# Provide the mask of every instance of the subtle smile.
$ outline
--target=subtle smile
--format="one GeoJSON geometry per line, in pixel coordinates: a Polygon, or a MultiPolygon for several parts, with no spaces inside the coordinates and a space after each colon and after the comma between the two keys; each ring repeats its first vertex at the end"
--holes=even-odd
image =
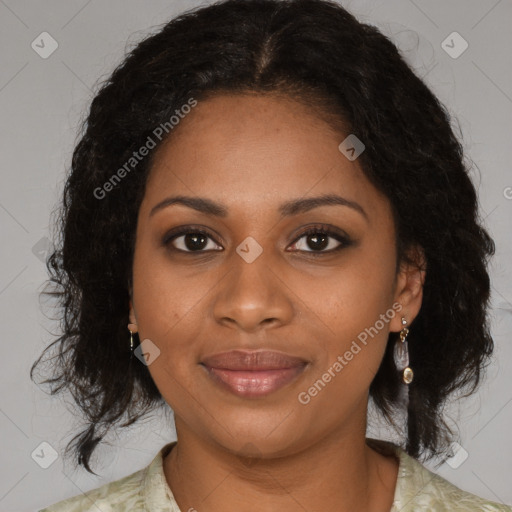
{"type": "Polygon", "coordinates": [[[256,398],[265,396],[280,389],[300,375],[309,363],[301,358],[273,351],[255,351],[251,352],[236,350],[204,358],[201,364],[215,383],[235,394],[247,398],[256,398]]]}

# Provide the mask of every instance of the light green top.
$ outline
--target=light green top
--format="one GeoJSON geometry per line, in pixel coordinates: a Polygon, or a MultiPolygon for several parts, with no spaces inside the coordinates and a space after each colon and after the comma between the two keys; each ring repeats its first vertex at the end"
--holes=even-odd
{"type": "MultiPolygon", "coordinates": [[[[180,510],[167,483],[163,469],[163,459],[176,443],[176,441],[164,446],[148,466],[120,479],[79,495],[59,502],[38,512],[189,512],[180,510]]],[[[512,507],[483,499],[460,489],[445,479],[432,472],[398,446],[381,440],[367,439],[368,444],[383,453],[393,453],[399,458],[399,469],[393,504],[390,512],[416,512],[420,511],[439,512],[447,511],[470,512],[512,512],[512,507]]]]}

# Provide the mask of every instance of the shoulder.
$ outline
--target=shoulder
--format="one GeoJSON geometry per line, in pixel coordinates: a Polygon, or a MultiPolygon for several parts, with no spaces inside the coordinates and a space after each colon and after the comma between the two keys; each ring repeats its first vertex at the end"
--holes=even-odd
{"type": "Polygon", "coordinates": [[[413,503],[415,511],[420,506],[426,510],[447,511],[456,510],[460,512],[512,512],[512,507],[507,505],[482,498],[465,490],[461,489],[442,477],[428,470],[417,461],[413,459],[416,465],[416,477],[405,483],[404,488],[404,496],[413,503]]]}
{"type": "Polygon", "coordinates": [[[109,512],[115,510],[120,510],[119,505],[124,506],[123,510],[143,510],[143,497],[141,493],[142,482],[144,478],[147,467],[131,474],[125,477],[79,495],[66,499],[41,510],[40,512],[91,512],[100,510],[103,512],[109,512]]]}
{"type": "Polygon", "coordinates": [[[164,446],[157,454],[148,466],[124,477],[76,496],[61,501],[38,511],[41,512],[96,512],[100,511],[105,512],[129,512],[152,510],[160,510],[159,505],[169,505],[168,488],[163,475],[162,464],[163,458],[175,443],[171,443],[164,446]]]}
{"type": "Polygon", "coordinates": [[[504,504],[488,500],[461,489],[439,475],[431,471],[399,447],[393,445],[392,449],[399,458],[399,469],[393,506],[390,512],[416,512],[420,510],[434,510],[438,512],[446,512],[456,510],[460,512],[512,512],[512,507],[504,504]]]}

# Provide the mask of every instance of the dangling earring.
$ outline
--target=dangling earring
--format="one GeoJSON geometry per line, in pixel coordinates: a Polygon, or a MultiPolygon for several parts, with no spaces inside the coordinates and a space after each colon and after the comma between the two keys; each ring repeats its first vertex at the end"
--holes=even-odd
{"type": "Polygon", "coordinates": [[[129,323],[128,328],[130,332],[130,349],[131,353],[130,358],[131,360],[133,357],[134,349],[133,332],[137,332],[136,329],[136,324],[130,324],[129,323]],[[133,327],[133,331],[132,329],[133,327]]]}
{"type": "Polygon", "coordinates": [[[395,364],[399,372],[402,372],[402,379],[405,384],[409,385],[414,377],[414,374],[412,370],[409,366],[409,349],[407,345],[407,335],[409,334],[409,330],[407,327],[407,321],[402,316],[402,323],[403,327],[400,333],[400,339],[396,341],[394,353],[395,364]]]}
{"type": "Polygon", "coordinates": [[[397,399],[397,402],[407,409],[409,405],[409,385],[413,379],[413,372],[409,365],[409,356],[407,338],[409,331],[410,330],[406,327],[407,321],[402,317],[402,323],[403,327],[400,333],[400,337],[396,342],[394,348],[394,361],[398,371],[401,373],[403,384],[399,387],[397,399]]]}
{"type": "Polygon", "coordinates": [[[397,369],[402,372],[402,379],[405,384],[408,385],[412,382],[414,375],[412,370],[409,366],[409,355],[407,337],[409,333],[409,329],[406,327],[407,323],[404,317],[401,319],[403,327],[400,333],[400,337],[395,344],[394,358],[397,369]]]}

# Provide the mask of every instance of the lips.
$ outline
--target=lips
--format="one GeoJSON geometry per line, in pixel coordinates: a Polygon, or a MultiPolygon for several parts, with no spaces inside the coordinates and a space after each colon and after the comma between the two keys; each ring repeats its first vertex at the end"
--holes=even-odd
{"type": "Polygon", "coordinates": [[[204,358],[202,362],[205,366],[222,369],[240,371],[244,370],[249,371],[275,370],[298,367],[305,364],[307,361],[301,358],[275,351],[249,351],[233,350],[204,358]]]}
{"type": "Polygon", "coordinates": [[[247,351],[236,350],[205,357],[201,362],[215,383],[237,395],[248,398],[262,397],[283,387],[303,372],[308,363],[305,359],[276,351],[247,351]]]}

